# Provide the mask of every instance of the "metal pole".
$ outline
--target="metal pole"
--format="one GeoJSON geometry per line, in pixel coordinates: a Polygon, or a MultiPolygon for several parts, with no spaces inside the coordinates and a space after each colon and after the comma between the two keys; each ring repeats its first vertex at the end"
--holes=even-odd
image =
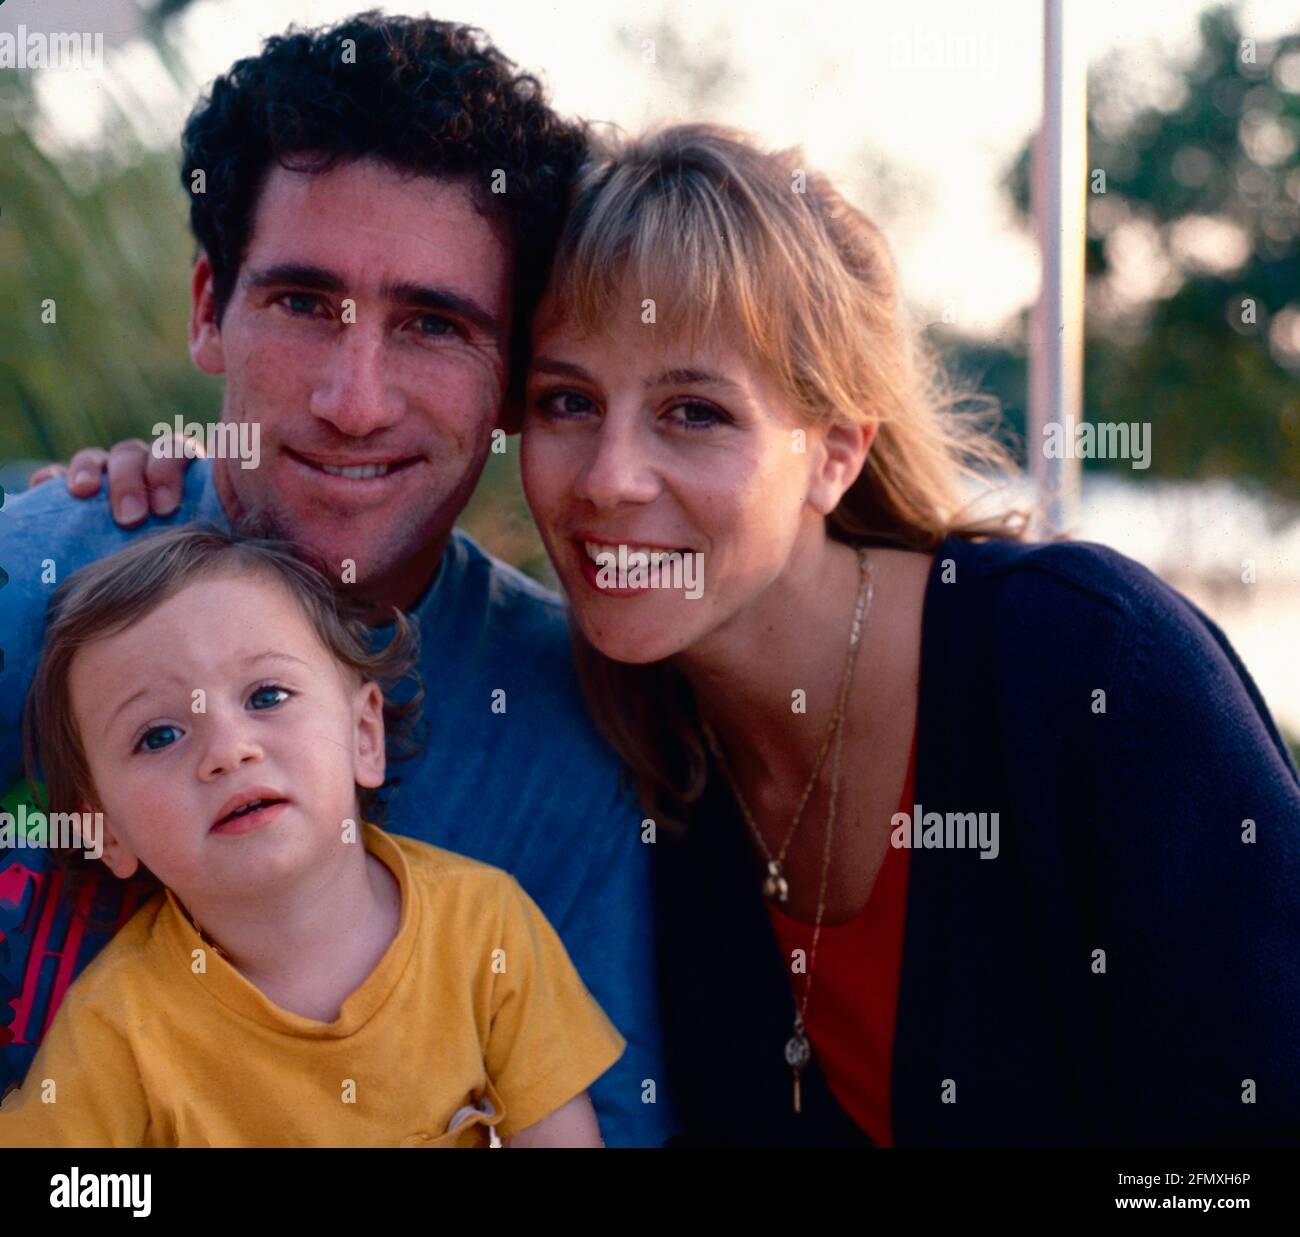
{"type": "Polygon", "coordinates": [[[1078,510],[1079,462],[1074,453],[1075,427],[1082,418],[1082,369],[1084,305],[1084,253],[1087,181],[1086,152],[1086,67],[1080,40],[1075,36],[1065,0],[1044,0],[1043,118],[1034,150],[1033,205],[1041,262],[1041,292],[1030,324],[1028,460],[1039,509],[1037,535],[1048,537],[1073,530],[1078,510]]]}

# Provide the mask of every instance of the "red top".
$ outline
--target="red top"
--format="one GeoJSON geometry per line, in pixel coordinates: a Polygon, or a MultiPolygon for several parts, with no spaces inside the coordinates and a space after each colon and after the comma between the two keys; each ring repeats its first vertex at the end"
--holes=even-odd
{"type": "MultiPolygon", "coordinates": [[[[805,1018],[806,1029],[832,1093],[846,1112],[880,1147],[893,1146],[890,1113],[891,1058],[902,957],[909,851],[890,845],[863,910],[852,919],[836,926],[823,924],[812,964],[812,989],[805,1018]]],[[[768,902],[769,914],[784,957],[798,947],[811,961],[814,926],[789,917],[775,902],[768,902]]],[[[914,735],[899,811],[911,817],[914,788],[916,744],[914,735]]],[[[790,975],[795,1002],[802,1001],[807,975],[790,975]]]]}

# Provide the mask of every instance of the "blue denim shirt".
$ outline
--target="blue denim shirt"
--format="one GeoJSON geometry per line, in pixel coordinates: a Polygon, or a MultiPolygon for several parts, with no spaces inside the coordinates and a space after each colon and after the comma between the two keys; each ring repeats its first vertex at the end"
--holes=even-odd
{"type": "MultiPolygon", "coordinates": [[[[629,1042],[622,1059],[589,1089],[608,1146],[660,1146],[672,1131],[664,1084],[655,978],[650,847],[640,841],[641,812],[617,758],[599,737],[584,708],[575,679],[561,599],[484,551],[456,529],[432,583],[410,612],[420,628],[427,742],[414,758],[389,764],[399,781],[390,798],[384,827],[501,867],[514,875],[555,927],[590,992],[629,1042]],[[492,711],[493,692],[505,691],[505,712],[492,711]]],[[[0,564],[9,580],[0,593],[0,787],[12,787],[21,776],[21,714],[43,641],[45,606],[57,582],[151,529],[196,520],[229,527],[216,494],[211,463],[202,460],[188,469],[181,508],[175,515],[123,531],[112,522],[105,492],[89,501],[71,499],[62,483],[47,484],[6,501],[0,515],[0,564]]],[[[17,847],[0,853],[0,1088],[22,1078],[52,1015],[50,998],[86,965],[110,937],[72,925],[65,900],[50,898],[47,852],[17,847]]]]}

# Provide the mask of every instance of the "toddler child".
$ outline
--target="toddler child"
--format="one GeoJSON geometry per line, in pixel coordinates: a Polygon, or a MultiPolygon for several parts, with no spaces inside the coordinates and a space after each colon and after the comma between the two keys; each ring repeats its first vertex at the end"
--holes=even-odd
{"type": "Polygon", "coordinates": [[[497,868],[378,828],[372,816],[385,777],[386,721],[408,731],[419,699],[396,705],[391,692],[410,672],[415,631],[399,612],[394,640],[376,653],[327,580],[283,543],[248,540],[193,525],[144,538],[74,574],[56,590],[26,718],[29,778],[45,777],[49,810],[101,813],[102,862],[120,879],[146,873],[159,887],[71,985],[21,1086],[0,1104],[0,1146],[488,1146],[493,1128],[509,1146],[602,1145],[586,1089],[620,1057],[626,1043],[583,985],[556,933],[514,878],[497,868]]]}

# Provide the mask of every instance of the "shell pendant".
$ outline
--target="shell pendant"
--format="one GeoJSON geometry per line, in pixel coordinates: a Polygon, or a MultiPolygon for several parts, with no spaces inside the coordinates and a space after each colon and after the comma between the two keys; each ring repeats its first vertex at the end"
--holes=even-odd
{"type": "Polygon", "coordinates": [[[767,867],[768,874],[763,883],[763,891],[766,896],[782,903],[787,901],[789,892],[788,884],[780,866],[776,860],[769,860],[767,867]]]}

